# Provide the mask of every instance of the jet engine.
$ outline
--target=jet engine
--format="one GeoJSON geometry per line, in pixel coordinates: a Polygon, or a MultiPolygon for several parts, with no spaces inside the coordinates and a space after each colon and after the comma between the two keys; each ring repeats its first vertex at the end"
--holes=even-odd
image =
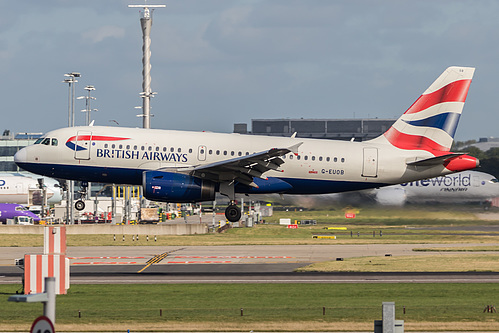
{"type": "Polygon", "coordinates": [[[215,197],[215,183],[188,175],[176,173],[157,171],[147,171],[143,173],[143,181],[144,195],[148,200],[179,203],[186,202],[213,201],[215,197]]]}

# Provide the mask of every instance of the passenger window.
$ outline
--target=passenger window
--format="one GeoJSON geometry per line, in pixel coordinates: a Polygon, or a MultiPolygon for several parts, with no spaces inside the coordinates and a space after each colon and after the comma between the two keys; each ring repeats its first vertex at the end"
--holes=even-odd
{"type": "Polygon", "coordinates": [[[341,158],[341,162],[344,163],[345,162],[345,158],[341,158]]]}
{"type": "Polygon", "coordinates": [[[174,148],[172,146],[170,149],[171,152],[174,152],[174,148]]]}
{"type": "Polygon", "coordinates": [[[123,147],[123,145],[120,144],[119,147],[120,151],[123,147]]]}
{"type": "Polygon", "coordinates": [[[53,138],[52,141],[52,146],[57,146],[58,144],[58,140],[55,138],[53,138]]]}
{"type": "Polygon", "coordinates": [[[227,155],[227,151],[224,151],[223,154],[226,155],[227,155]]]}
{"type": "Polygon", "coordinates": [[[181,148],[178,148],[178,152],[180,153],[181,152],[181,148]]]}
{"type": "Polygon", "coordinates": [[[293,159],[293,155],[290,155],[289,158],[292,159],[293,159]]]}
{"type": "Polygon", "coordinates": [[[167,151],[167,147],[163,147],[163,152],[166,152],[167,151]]]}
{"type": "Polygon", "coordinates": [[[305,155],[304,158],[304,160],[308,160],[308,155],[305,155]]]}
{"type": "Polygon", "coordinates": [[[312,156],[312,161],[315,161],[315,156],[312,156]]]}
{"type": "Polygon", "coordinates": [[[235,152],[233,151],[231,151],[231,156],[234,156],[235,154],[235,152]]]}
{"type": "Polygon", "coordinates": [[[130,145],[127,145],[126,148],[126,150],[130,150],[130,145]]]}
{"type": "Polygon", "coordinates": [[[152,151],[152,146],[149,146],[148,149],[148,151],[152,151]]]}
{"type": "Polygon", "coordinates": [[[322,161],[323,159],[323,157],[321,155],[319,158],[319,161],[322,161]]]}
{"type": "Polygon", "coordinates": [[[220,151],[218,149],[216,152],[216,155],[220,155],[220,151]]]}
{"type": "Polygon", "coordinates": [[[145,150],[145,146],[141,146],[141,150],[144,151],[145,150]]]}
{"type": "Polygon", "coordinates": [[[334,157],[334,162],[337,162],[337,157],[334,157]]]}
{"type": "Polygon", "coordinates": [[[242,156],[242,152],[240,150],[238,153],[238,156],[242,156]]]}
{"type": "Polygon", "coordinates": [[[134,145],[133,149],[136,150],[137,150],[138,146],[137,148],[137,145],[134,145]]]}
{"type": "Polygon", "coordinates": [[[209,155],[212,155],[213,151],[210,149],[208,152],[209,155]]]}
{"type": "Polygon", "coordinates": [[[111,147],[113,149],[115,149],[115,144],[112,144],[111,147]]]}
{"type": "Polygon", "coordinates": [[[158,151],[160,150],[160,147],[158,146],[157,145],[155,150],[158,151]]]}
{"type": "Polygon", "coordinates": [[[190,147],[189,149],[189,153],[192,153],[192,149],[190,147]]]}
{"type": "Polygon", "coordinates": [[[328,162],[330,162],[330,157],[327,157],[326,160],[328,162]]]}
{"type": "Polygon", "coordinates": [[[299,154],[297,157],[297,160],[300,160],[301,158],[301,156],[299,154]]]}

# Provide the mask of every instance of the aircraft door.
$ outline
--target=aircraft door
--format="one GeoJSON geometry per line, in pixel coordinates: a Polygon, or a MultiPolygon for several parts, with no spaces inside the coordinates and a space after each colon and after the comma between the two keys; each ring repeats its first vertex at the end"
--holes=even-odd
{"type": "Polygon", "coordinates": [[[78,131],[74,141],[75,145],[74,150],[75,148],[75,156],[74,154],[75,159],[84,160],[89,160],[90,158],[90,153],[92,138],[92,132],[86,131],[78,131]]]}
{"type": "Polygon", "coordinates": [[[482,182],[479,176],[477,175],[472,175],[472,182],[474,187],[479,187],[483,184],[480,183],[482,182]]]}
{"type": "Polygon", "coordinates": [[[206,146],[199,146],[198,149],[198,160],[201,161],[205,161],[206,159],[206,146]]]}
{"type": "Polygon", "coordinates": [[[363,165],[362,176],[365,177],[377,177],[378,165],[378,149],[376,148],[364,148],[363,153],[363,165]]]}

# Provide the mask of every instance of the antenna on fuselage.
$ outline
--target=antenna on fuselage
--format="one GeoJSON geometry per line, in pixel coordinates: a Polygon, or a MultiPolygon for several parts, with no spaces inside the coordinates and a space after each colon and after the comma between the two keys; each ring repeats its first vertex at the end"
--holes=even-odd
{"type": "Polygon", "coordinates": [[[150,59],[151,55],[150,47],[151,41],[150,35],[152,24],[152,14],[155,8],[165,8],[167,5],[148,5],[145,0],[144,5],[128,5],[129,8],[143,8],[144,10],[140,19],[143,36],[143,56],[142,60],[143,66],[143,81],[142,86],[143,90],[140,94],[143,99],[143,128],[150,128],[150,98],[154,96],[151,87],[151,77],[150,73],[151,67],[150,59]]]}

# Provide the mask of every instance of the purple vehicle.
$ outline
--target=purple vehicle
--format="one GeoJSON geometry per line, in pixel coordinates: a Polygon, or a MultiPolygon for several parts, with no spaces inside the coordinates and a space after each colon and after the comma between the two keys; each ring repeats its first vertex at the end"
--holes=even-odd
{"type": "Polygon", "coordinates": [[[35,214],[22,205],[18,204],[4,203],[0,203],[0,222],[5,224],[8,219],[12,219],[16,221],[16,224],[32,224],[40,221],[40,217],[35,214]]]}

